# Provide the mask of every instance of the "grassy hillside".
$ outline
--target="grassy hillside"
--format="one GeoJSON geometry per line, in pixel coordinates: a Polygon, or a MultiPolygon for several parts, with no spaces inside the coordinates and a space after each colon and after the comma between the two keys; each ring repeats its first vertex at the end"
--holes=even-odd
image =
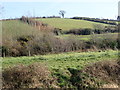
{"type": "Polygon", "coordinates": [[[38,33],[38,30],[37,30],[33,27],[18,20],[11,20],[7,21],[2,21],[2,35],[3,39],[8,38],[13,38],[18,37],[24,35],[31,35],[35,33],[35,34],[38,33]]]}
{"type": "Polygon", "coordinates": [[[108,25],[106,24],[105,24],[94,22],[83,20],[78,20],[68,19],[54,18],[46,18],[44,19],[35,19],[38,20],[43,21],[43,22],[48,24],[56,28],[59,28],[65,30],[75,29],[84,28],[89,28],[93,29],[94,28],[94,24],[106,26],[104,25],[108,25]]]}

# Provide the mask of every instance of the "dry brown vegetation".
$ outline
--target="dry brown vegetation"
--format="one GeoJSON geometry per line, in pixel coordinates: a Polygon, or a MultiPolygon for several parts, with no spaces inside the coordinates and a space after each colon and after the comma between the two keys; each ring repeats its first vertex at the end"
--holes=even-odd
{"type": "Polygon", "coordinates": [[[53,28],[48,25],[43,23],[44,22],[36,21],[34,20],[24,16],[22,16],[22,18],[20,20],[36,28],[40,30],[52,30],[53,28]]]}
{"type": "Polygon", "coordinates": [[[82,70],[74,70],[74,73],[72,69],[71,72],[72,70],[72,75],[71,80],[73,84],[74,85],[78,87],[79,88],[83,88],[81,89],[86,88],[116,88],[120,87],[120,62],[119,60],[115,61],[117,60],[113,61],[104,61],[93,64],[90,66],[88,66],[82,70]],[[106,87],[109,85],[110,87],[106,87]],[[111,87],[111,85],[112,85],[114,86],[111,87]]]}
{"type": "Polygon", "coordinates": [[[35,63],[33,64],[28,66],[22,65],[18,65],[14,67],[7,69],[3,71],[3,78],[2,76],[3,84],[3,89],[11,88],[14,89],[29,88],[49,88],[56,87],[55,83],[55,79],[52,78],[51,75],[50,71],[46,68],[48,67],[44,67],[46,66],[39,63],[35,63]]]}

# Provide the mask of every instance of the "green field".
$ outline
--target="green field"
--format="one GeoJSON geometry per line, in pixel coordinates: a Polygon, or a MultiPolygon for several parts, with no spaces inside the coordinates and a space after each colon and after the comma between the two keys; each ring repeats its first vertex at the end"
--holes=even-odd
{"type": "Polygon", "coordinates": [[[27,65],[37,62],[43,63],[50,69],[61,69],[66,70],[68,68],[80,68],[80,69],[86,65],[92,63],[93,63],[104,60],[113,60],[118,59],[118,51],[108,50],[110,51],[105,50],[107,51],[99,52],[72,52],[57,54],[53,54],[43,55],[37,56],[25,57],[27,56],[19,57],[9,57],[3,58],[2,63],[3,70],[4,68],[8,68],[9,66],[12,67],[19,64],[23,64],[27,65]]]}
{"type": "Polygon", "coordinates": [[[52,26],[52,27],[59,28],[63,30],[77,29],[82,28],[89,28],[93,29],[95,24],[100,25],[106,26],[109,24],[105,24],[94,22],[84,20],[80,20],[68,19],[54,18],[46,18],[48,19],[44,18],[46,19],[37,19],[35,20],[42,21],[44,23],[45,23],[52,26]]]}

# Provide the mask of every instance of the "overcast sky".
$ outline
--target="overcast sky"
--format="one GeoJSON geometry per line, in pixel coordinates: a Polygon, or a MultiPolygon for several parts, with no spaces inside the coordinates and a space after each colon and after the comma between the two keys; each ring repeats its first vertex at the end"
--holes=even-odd
{"type": "Polygon", "coordinates": [[[2,18],[18,18],[24,15],[27,16],[53,16],[51,15],[59,16],[59,10],[65,10],[66,12],[65,17],[72,17],[76,16],[85,17],[104,18],[112,19],[116,19],[118,15],[118,1],[120,0],[0,0],[2,3],[2,5],[4,8],[2,12],[3,13],[2,18]]]}

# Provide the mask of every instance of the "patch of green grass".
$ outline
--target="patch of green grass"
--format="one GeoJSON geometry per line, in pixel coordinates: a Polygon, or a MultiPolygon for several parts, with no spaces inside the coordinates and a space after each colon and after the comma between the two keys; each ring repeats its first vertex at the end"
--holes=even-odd
{"type": "Polygon", "coordinates": [[[51,27],[59,28],[63,30],[77,29],[82,28],[89,28],[93,29],[94,28],[94,24],[103,25],[103,26],[107,26],[109,24],[105,24],[94,22],[84,20],[80,20],[68,19],[54,18],[46,18],[44,19],[37,19],[35,20],[42,21],[44,23],[48,23],[46,24],[53,26],[51,27]]]}
{"type": "Polygon", "coordinates": [[[35,62],[39,62],[43,63],[49,67],[47,68],[54,69],[62,69],[64,70],[68,68],[82,68],[86,65],[92,63],[103,60],[110,59],[118,58],[118,51],[106,51],[104,52],[81,52],[83,53],[79,52],[71,52],[58,54],[54,54],[46,55],[37,56],[25,57],[27,56],[21,57],[9,57],[3,58],[2,62],[3,68],[3,69],[8,67],[11,66],[17,65],[19,64],[23,64],[28,65],[35,62]]]}

